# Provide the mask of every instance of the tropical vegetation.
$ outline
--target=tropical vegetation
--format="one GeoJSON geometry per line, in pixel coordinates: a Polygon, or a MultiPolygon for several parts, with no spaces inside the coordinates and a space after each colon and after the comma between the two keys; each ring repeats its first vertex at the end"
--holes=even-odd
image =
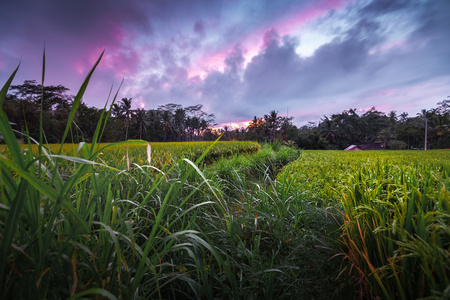
{"type": "MultiPolygon", "coordinates": [[[[233,128],[226,126],[217,129],[214,114],[204,112],[201,104],[184,107],[182,105],[170,103],[153,109],[132,109],[133,99],[125,97],[113,104],[109,109],[108,129],[103,133],[102,142],[116,142],[131,139],[140,139],[155,142],[212,141],[222,135],[221,141],[235,140],[240,141],[252,140],[260,142],[289,141],[304,149],[344,149],[352,144],[379,143],[386,149],[423,149],[425,145],[425,127],[427,131],[427,149],[450,148],[450,98],[438,102],[436,108],[422,111],[415,116],[410,116],[404,112],[400,114],[394,111],[385,114],[374,107],[360,114],[355,108],[323,117],[318,124],[312,122],[298,128],[294,125],[292,116],[280,116],[278,111],[273,110],[261,117],[254,116],[246,128],[233,128]]],[[[5,98],[3,108],[16,130],[29,133],[31,137],[38,138],[40,126],[39,120],[41,108],[44,119],[43,128],[48,143],[60,143],[64,126],[75,99],[64,86],[45,86],[33,80],[26,80],[23,84],[11,86],[5,98]]],[[[93,107],[89,107],[81,101],[74,117],[74,133],[67,142],[92,141],[96,126],[103,110],[93,107]]]]}
{"type": "MultiPolygon", "coordinates": [[[[133,140],[137,132],[145,138],[145,126],[133,127],[137,112],[131,111],[131,98],[117,102],[117,92],[99,113],[91,136],[82,131],[78,111],[83,109],[82,99],[100,56],[76,95],[68,103],[65,123],[54,137],[47,132],[50,114],[62,109],[63,98],[48,97],[42,72],[41,92],[34,100],[39,113],[34,127],[12,122],[4,109],[11,103],[7,92],[16,73],[16,69],[0,91],[0,130],[4,144],[0,152],[0,299],[58,299],[62,298],[153,299],[353,299],[446,299],[450,297],[450,152],[443,150],[421,151],[318,151],[300,150],[286,138],[298,130],[289,124],[292,119],[279,117],[276,111],[254,120],[244,134],[253,134],[255,140],[268,141],[260,145],[254,142],[202,142],[150,143],[142,139],[133,140]],[[110,122],[120,122],[124,141],[113,143],[101,143],[110,130],[110,122]],[[48,144],[53,138],[60,143],[48,144]]],[[[345,120],[336,122],[347,129],[370,117],[383,129],[384,115],[373,110],[367,114],[346,113],[345,120]]],[[[318,133],[330,146],[347,137],[334,129],[318,133]]],[[[189,129],[183,121],[183,130],[177,132],[192,139],[206,139],[206,130],[189,129]]],[[[161,123],[161,139],[173,138],[169,110],[165,110],[167,119],[161,123]]],[[[356,135],[361,142],[379,139],[379,132],[359,129],[356,135]]],[[[446,117],[445,100],[435,112],[446,117]]],[[[391,114],[392,125],[395,130],[395,114],[391,114]]],[[[232,131],[221,134],[232,139],[232,131]]]]}

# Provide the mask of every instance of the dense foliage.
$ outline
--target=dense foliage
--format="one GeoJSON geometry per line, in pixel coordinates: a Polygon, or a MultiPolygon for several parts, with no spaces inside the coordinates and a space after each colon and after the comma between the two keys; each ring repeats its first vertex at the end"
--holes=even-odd
{"type": "Polygon", "coordinates": [[[408,117],[408,113],[403,113],[399,115],[394,111],[390,112],[388,115],[373,108],[361,115],[356,114],[356,109],[350,109],[339,114],[334,114],[329,117],[325,116],[318,125],[305,126],[301,128],[296,141],[306,149],[343,149],[353,144],[375,143],[379,143],[386,149],[400,150],[403,149],[424,149],[425,141],[425,127],[427,127],[427,149],[441,149],[450,147],[450,99],[438,102],[437,108],[425,110],[413,117],[408,117]]]}
{"type": "MultiPolygon", "coordinates": [[[[227,126],[215,130],[215,116],[202,111],[202,104],[185,107],[172,103],[153,109],[132,109],[132,98],[123,98],[110,108],[111,115],[108,123],[108,127],[103,136],[103,142],[113,142],[131,139],[141,139],[154,142],[183,141],[213,141],[222,133],[222,140],[250,140],[262,142],[284,141],[297,144],[298,147],[305,149],[343,149],[353,144],[379,143],[386,149],[423,149],[425,142],[425,125],[427,129],[428,149],[450,148],[450,99],[439,102],[436,108],[421,111],[417,116],[409,117],[407,113],[398,114],[394,111],[386,114],[373,108],[359,115],[356,109],[351,109],[324,117],[318,124],[312,123],[298,128],[293,125],[293,117],[280,116],[274,109],[262,117],[254,117],[247,128],[231,128],[227,126]]],[[[27,132],[36,139],[39,134],[39,123],[41,106],[43,115],[43,129],[48,143],[61,143],[62,131],[71,109],[74,97],[67,94],[69,90],[62,86],[42,86],[34,81],[27,80],[21,85],[13,85],[4,103],[4,110],[11,122],[16,124],[14,128],[22,132],[27,132]]],[[[88,142],[92,140],[102,110],[94,107],[89,107],[81,101],[74,120],[76,129],[71,141],[77,142],[83,140],[88,142]]]]}
{"type": "MultiPolygon", "coordinates": [[[[214,115],[202,111],[202,105],[197,105],[185,107],[175,104],[160,105],[157,109],[146,110],[142,109],[132,110],[132,98],[122,98],[118,103],[114,103],[110,109],[111,116],[108,122],[108,130],[104,132],[103,142],[113,142],[131,139],[143,139],[156,142],[181,141],[215,140],[219,134],[211,134],[211,127],[214,123],[214,115]]],[[[14,123],[16,129],[24,133],[28,131],[31,137],[39,137],[39,125],[41,107],[44,119],[43,128],[48,143],[56,143],[61,142],[62,134],[74,100],[74,96],[67,94],[69,90],[62,86],[43,86],[35,81],[27,80],[21,85],[11,85],[10,92],[5,99],[3,108],[10,121],[14,123]]],[[[80,101],[74,120],[76,133],[67,142],[91,141],[103,110],[93,107],[89,107],[84,103],[80,101]]]]}

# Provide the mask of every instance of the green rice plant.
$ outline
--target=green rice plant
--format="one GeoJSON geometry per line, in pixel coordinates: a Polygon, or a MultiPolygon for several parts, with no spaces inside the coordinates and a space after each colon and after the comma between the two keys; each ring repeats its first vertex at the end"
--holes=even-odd
{"type": "Polygon", "coordinates": [[[448,162],[438,167],[419,165],[412,167],[401,167],[387,163],[377,163],[370,168],[364,167],[351,179],[352,185],[348,185],[347,193],[343,194],[342,203],[345,219],[341,240],[346,249],[344,253],[360,280],[361,292],[372,297],[378,296],[388,299],[414,299],[437,295],[445,290],[450,283],[450,271],[448,267],[450,263],[450,238],[448,227],[450,223],[448,190],[444,187],[448,184],[448,162]]]}
{"type": "Polygon", "coordinates": [[[344,192],[346,192],[352,174],[358,173],[361,168],[366,166],[372,168],[373,164],[378,162],[382,165],[387,162],[400,166],[412,166],[429,165],[440,166],[444,160],[450,160],[450,152],[445,150],[419,151],[348,151],[326,150],[303,150],[301,159],[290,164],[288,170],[282,170],[280,176],[285,172],[288,172],[290,177],[296,176],[297,180],[300,184],[306,183],[306,188],[309,198],[321,206],[339,203],[344,192]]]}
{"type": "Polygon", "coordinates": [[[300,170],[296,181],[304,185],[306,197],[315,200],[318,205],[333,205],[341,212],[336,214],[336,218],[342,224],[340,237],[341,251],[345,263],[341,274],[351,273],[354,279],[353,284],[357,286],[360,298],[405,299],[427,298],[432,299],[443,297],[448,291],[450,266],[449,195],[449,165],[450,151],[367,151],[355,152],[333,151],[304,151],[302,157],[280,173],[277,177],[286,176],[292,179],[295,173],[292,168],[300,170]]]}
{"type": "MultiPolygon", "coordinates": [[[[112,143],[95,143],[94,148],[103,150],[96,156],[106,164],[117,166],[125,166],[131,157],[134,164],[141,165],[148,164],[148,154],[147,147],[150,147],[152,155],[151,165],[160,169],[169,167],[177,162],[180,158],[186,158],[195,161],[206,151],[213,142],[185,142],[179,143],[175,142],[165,143],[149,143],[142,141],[129,140],[129,141],[111,144],[112,143]]],[[[244,155],[256,153],[260,150],[260,145],[255,142],[215,142],[215,147],[210,149],[203,161],[209,164],[216,160],[234,155],[244,155]]],[[[38,156],[39,152],[39,147],[43,147],[47,152],[58,153],[63,155],[76,156],[81,154],[77,152],[79,144],[52,144],[44,145],[34,144],[30,146],[33,154],[38,156]]],[[[0,152],[5,152],[7,149],[7,145],[0,145],[0,152]]],[[[27,148],[29,145],[20,145],[22,150],[27,148]]],[[[91,148],[91,144],[86,144],[91,148]]]]}
{"type": "Polygon", "coordinates": [[[284,166],[291,162],[295,161],[302,153],[298,150],[286,147],[279,147],[278,151],[274,151],[270,144],[263,144],[260,151],[257,152],[252,155],[246,155],[234,154],[231,158],[225,157],[222,159],[216,161],[213,166],[213,169],[217,176],[223,179],[228,179],[233,182],[233,178],[238,178],[243,176],[235,176],[236,172],[248,178],[258,180],[263,180],[267,175],[272,176],[278,172],[284,166]]]}

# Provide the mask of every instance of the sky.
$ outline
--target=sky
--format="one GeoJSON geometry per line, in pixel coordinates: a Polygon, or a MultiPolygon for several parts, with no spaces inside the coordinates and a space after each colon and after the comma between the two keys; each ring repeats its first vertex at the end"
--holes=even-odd
{"type": "Polygon", "coordinates": [[[372,107],[384,112],[408,112],[412,117],[423,109],[431,109],[450,95],[450,0],[248,0],[243,1],[231,0],[25,0],[5,1],[0,1],[0,84],[4,84],[20,62],[20,68],[12,84],[21,84],[26,80],[41,81],[43,50],[46,54],[45,85],[65,85],[74,96],[102,51],[104,55],[90,82],[83,99],[88,106],[104,107],[111,89],[115,92],[123,80],[118,97],[132,98],[133,108],[155,109],[160,105],[174,103],[186,106],[202,104],[205,112],[215,114],[218,125],[233,124],[243,126],[255,116],[261,117],[273,110],[284,116],[294,117],[293,123],[300,126],[351,108],[363,113],[372,107]]]}

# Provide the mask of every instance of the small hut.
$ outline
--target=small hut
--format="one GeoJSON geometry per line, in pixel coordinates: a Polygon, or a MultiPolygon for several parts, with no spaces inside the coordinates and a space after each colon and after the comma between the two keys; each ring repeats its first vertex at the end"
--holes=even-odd
{"type": "Polygon", "coordinates": [[[382,144],[378,143],[365,143],[363,144],[351,145],[343,150],[348,151],[352,151],[371,150],[383,150],[384,148],[382,144]]]}

